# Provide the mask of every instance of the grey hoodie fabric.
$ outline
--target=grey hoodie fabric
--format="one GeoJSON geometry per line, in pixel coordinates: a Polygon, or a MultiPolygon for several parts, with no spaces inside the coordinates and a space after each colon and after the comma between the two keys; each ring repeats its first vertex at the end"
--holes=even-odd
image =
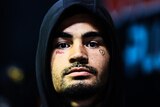
{"type": "Polygon", "coordinates": [[[67,107],[70,105],[64,105],[63,99],[56,93],[52,84],[51,69],[50,65],[51,54],[51,50],[52,46],[51,43],[56,33],[56,29],[60,22],[67,17],[74,14],[81,13],[86,13],[86,12],[95,16],[95,21],[101,25],[103,27],[104,31],[108,33],[105,38],[103,37],[106,43],[109,44],[109,50],[111,59],[110,62],[110,68],[109,72],[108,83],[106,84],[106,88],[104,93],[105,97],[101,99],[103,100],[103,102],[102,107],[122,107],[124,102],[122,79],[123,81],[123,74],[120,68],[121,66],[119,62],[119,54],[117,50],[117,46],[116,44],[114,26],[111,18],[109,14],[104,7],[100,2],[100,0],[59,0],[50,8],[43,20],[40,31],[40,34],[38,46],[36,60],[36,71],[38,87],[41,99],[42,107],[67,107]]]}

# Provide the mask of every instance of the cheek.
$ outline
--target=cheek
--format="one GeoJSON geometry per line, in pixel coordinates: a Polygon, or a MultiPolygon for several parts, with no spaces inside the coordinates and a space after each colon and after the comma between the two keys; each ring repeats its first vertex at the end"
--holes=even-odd
{"type": "Polygon", "coordinates": [[[53,68],[55,66],[61,66],[65,64],[67,59],[67,55],[66,52],[65,52],[62,50],[56,50],[52,53],[51,62],[51,67],[53,68]]]}
{"type": "Polygon", "coordinates": [[[58,90],[59,90],[59,88],[62,80],[61,76],[62,78],[62,72],[63,70],[67,64],[66,60],[67,58],[65,54],[65,52],[61,51],[56,51],[52,53],[51,62],[51,71],[53,84],[55,89],[58,90]]]}
{"type": "Polygon", "coordinates": [[[68,60],[67,53],[63,51],[55,50],[52,55],[51,60],[51,64],[52,74],[56,75],[60,75],[61,71],[68,65],[68,60]],[[54,70],[54,74],[53,72],[54,70]]]}
{"type": "Polygon", "coordinates": [[[98,80],[102,82],[99,83],[105,84],[107,82],[107,78],[109,66],[109,58],[110,58],[109,54],[107,50],[101,51],[103,50],[97,50],[98,51],[94,53],[93,52],[91,56],[92,56],[90,59],[90,65],[96,68],[98,72],[97,77],[98,80]]]}
{"type": "Polygon", "coordinates": [[[91,60],[89,61],[91,65],[92,66],[98,69],[98,71],[102,72],[103,71],[107,69],[108,67],[109,59],[110,57],[108,51],[105,49],[101,49],[97,50],[89,55],[91,57],[89,59],[91,60]]]}

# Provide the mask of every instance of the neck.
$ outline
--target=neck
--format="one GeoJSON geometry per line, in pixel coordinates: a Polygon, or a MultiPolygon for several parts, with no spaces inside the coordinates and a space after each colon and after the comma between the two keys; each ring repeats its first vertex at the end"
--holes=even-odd
{"type": "Polygon", "coordinates": [[[98,102],[98,101],[97,97],[93,97],[83,100],[71,100],[70,103],[71,107],[100,107],[101,102],[98,102]]]}
{"type": "Polygon", "coordinates": [[[78,101],[73,100],[69,103],[71,103],[71,107],[87,107],[91,106],[94,101],[94,99],[92,98],[90,99],[78,101]]]}

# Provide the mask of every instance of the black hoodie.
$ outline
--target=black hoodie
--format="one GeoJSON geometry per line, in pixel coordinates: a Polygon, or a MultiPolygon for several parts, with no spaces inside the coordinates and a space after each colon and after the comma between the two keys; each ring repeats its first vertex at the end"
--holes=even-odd
{"type": "Polygon", "coordinates": [[[108,82],[106,85],[106,93],[103,93],[107,96],[103,99],[103,106],[101,107],[122,107],[124,98],[123,97],[123,87],[122,83],[123,75],[122,71],[120,69],[120,63],[118,63],[119,54],[118,54],[115,37],[114,26],[111,18],[109,14],[104,7],[100,1],[101,0],[60,0],[54,4],[47,13],[45,17],[41,26],[40,33],[39,43],[38,46],[36,60],[36,67],[37,81],[40,95],[41,99],[42,107],[67,107],[63,105],[63,101],[57,94],[54,89],[52,82],[50,60],[51,62],[51,43],[55,33],[58,25],[62,20],[71,15],[79,13],[87,13],[91,14],[95,17],[95,21],[97,21],[110,36],[106,37],[103,37],[106,43],[108,38],[110,41],[109,45],[110,61],[110,68],[109,73],[108,82]]]}

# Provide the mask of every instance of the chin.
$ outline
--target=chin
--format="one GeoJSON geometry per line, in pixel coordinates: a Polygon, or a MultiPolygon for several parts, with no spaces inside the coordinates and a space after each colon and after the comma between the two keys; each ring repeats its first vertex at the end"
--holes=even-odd
{"type": "Polygon", "coordinates": [[[90,97],[95,95],[97,93],[95,92],[99,92],[96,90],[99,90],[99,88],[97,84],[95,82],[94,84],[89,81],[83,80],[85,81],[81,80],[77,80],[79,81],[75,81],[70,84],[66,87],[64,89],[62,93],[61,94],[65,97],[70,99],[79,100],[90,98],[90,97]]]}

